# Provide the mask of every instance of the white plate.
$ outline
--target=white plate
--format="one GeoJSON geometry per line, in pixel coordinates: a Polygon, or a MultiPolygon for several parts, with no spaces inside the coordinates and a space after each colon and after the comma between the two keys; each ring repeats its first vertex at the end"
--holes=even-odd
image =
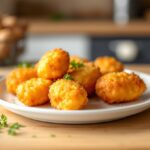
{"type": "Polygon", "coordinates": [[[134,71],[131,71],[127,70],[127,72],[134,72],[138,74],[144,80],[147,85],[147,90],[144,94],[138,101],[126,103],[111,105],[108,104],[97,98],[90,99],[90,101],[88,105],[85,109],[81,110],[67,111],[57,110],[50,107],[49,104],[44,105],[37,107],[28,107],[19,102],[16,97],[6,92],[5,84],[5,80],[3,78],[0,82],[0,92],[1,90],[0,97],[0,105],[1,105],[7,109],[17,114],[24,116],[28,118],[33,118],[31,119],[47,122],[59,123],[74,124],[78,124],[93,123],[110,121],[126,117],[131,115],[136,114],[150,108],[150,75],[134,71]]]}

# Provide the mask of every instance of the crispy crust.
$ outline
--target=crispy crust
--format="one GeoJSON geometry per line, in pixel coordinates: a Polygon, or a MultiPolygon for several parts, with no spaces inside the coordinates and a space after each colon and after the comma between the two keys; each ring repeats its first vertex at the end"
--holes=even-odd
{"type": "Polygon", "coordinates": [[[49,87],[52,83],[52,81],[40,78],[33,78],[19,85],[16,92],[17,92],[17,96],[20,101],[26,105],[31,106],[35,106],[43,104],[49,101],[48,94],[49,87]]]}
{"type": "Polygon", "coordinates": [[[136,100],[141,96],[146,89],[146,86],[143,80],[137,75],[133,73],[131,74],[123,72],[119,72],[117,73],[109,73],[105,75],[98,79],[97,83],[96,84],[96,94],[105,101],[111,104],[114,103],[127,102],[131,101],[136,100]]]}
{"type": "Polygon", "coordinates": [[[84,88],[79,84],[74,81],[70,80],[69,80],[62,79],[58,80],[51,85],[49,92],[49,96],[52,107],[54,107],[58,109],[65,110],[77,110],[82,108],[86,105],[88,101],[87,94],[84,88]]]}
{"type": "Polygon", "coordinates": [[[101,73],[104,74],[112,72],[119,72],[123,71],[124,67],[124,65],[116,59],[112,57],[105,56],[103,57],[98,57],[95,61],[95,65],[101,69],[101,73]]]}
{"type": "Polygon", "coordinates": [[[65,51],[59,48],[49,51],[42,57],[37,66],[37,70],[38,76],[39,77],[47,79],[51,79],[53,80],[63,77],[63,75],[67,72],[69,65],[69,54],[65,51]]]}
{"type": "Polygon", "coordinates": [[[12,70],[7,77],[6,82],[7,91],[13,94],[16,94],[16,89],[19,84],[23,82],[32,78],[37,77],[37,74],[36,69],[32,68],[18,68],[13,70],[12,70]]]}
{"type": "Polygon", "coordinates": [[[100,76],[101,74],[99,68],[96,67],[92,64],[94,63],[85,63],[85,66],[81,68],[75,70],[71,73],[70,74],[73,78],[73,79],[79,83],[84,87],[88,94],[88,96],[92,96],[90,95],[94,94],[95,90],[95,85],[97,80],[100,76]]]}

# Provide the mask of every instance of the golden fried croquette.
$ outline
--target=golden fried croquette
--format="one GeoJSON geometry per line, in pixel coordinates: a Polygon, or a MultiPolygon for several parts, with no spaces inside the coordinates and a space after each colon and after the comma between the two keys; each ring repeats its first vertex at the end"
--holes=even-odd
{"type": "Polygon", "coordinates": [[[36,69],[32,68],[19,68],[12,70],[9,74],[6,79],[6,83],[7,91],[13,94],[16,94],[16,89],[19,84],[23,82],[32,78],[37,77],[37,74],[36,69]]]}
{"type": "Polygon", "coordinates": [[[100,68],[102,74],[104,74],[112,72],[118,72],[123,71],[124,67],[124,65],[116,59],[112,57],[106,56],[102,57],[98,57],[95,61],[95,65],[100,68]]]}
{"type": "Polygon", "coordinates": [[[49,87],[52,83],[52,81],[40,78],[33,78],[29,80],[24,82],[18,86],[16,91],[18,99],[23,103],[26,105],[31,106],[35,106],[43,104],[49,101],[48,95],[49,87]]]}
{"type": "Polygon", "coordinates": [[[95,85],[97,80],[100,76],[101,74],[99,68],[93,65],[95,64],[92,63],[85,63],[84,66],[79,68],[75,70],[71,73],[69,74],[72,76],[73,80],[77,81],[79,83],[84,87],[88,94],[88,96],[92,96],[90,95],[94,94],[95,90],[95,85]]]}
{"type": "Polygon", "coordinates": [[[63,77],[63,75],[67,72],[69,65],[69,54],[65,51],[59,48],[58,48],[47,52],[41,59],[38,64],[37,69],[38,76],[42,78],[49,79],[57,79],[63,77]]]}
{"type": "Polygon", "coordinates": [[[57,108],[57,109],[66,110],[77,110],[83,108],[87,103],[88,102],[87,93],[83,87],[79,84],[76,82],[72,80],[61,79],[59,80],[58,80],[51,85],[49,92],[49,99],[50,97],[51,106],[57,108]]]}
{"type": "Polygon", "coordinates": [[[105,101],[109,103],[114,103],[127,102],[131,101],[136,100],[141,96],[146,89],[146,86],[143,80],[137,75],[133,73],[131,74],[124,72],[112,72],[114,73],[109,73],[99,78],[96,84],[96,91],[97,95],[103,99],[105,101]]]}

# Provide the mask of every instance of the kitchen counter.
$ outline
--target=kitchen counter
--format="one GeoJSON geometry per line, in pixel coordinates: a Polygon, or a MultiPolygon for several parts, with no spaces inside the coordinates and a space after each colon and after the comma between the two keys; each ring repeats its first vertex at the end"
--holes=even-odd
{"type": "Polygon", "coordinates": [[[57,21],[39,20],[32,20],[34,19],[28,21],[30,22],[29,29],[29,33],[34,34],[77,34],[81,34],[93,36],[150,36],[150,23],[143,20],[132,21],[126,25],[118,25],[114,23],[111,21],[57,21]]]}
{"type": "MultiPolygon", "coordinates": [[[[150,149],[150,109],[136,115],[115,121],[104,123],[91,124],[83,125],[71,125],[59,124],[47,123],[36,121],[20,116],[8,111],[0,106],[0,112],[8,116],[8,123],[17,122],[27,127],[20,129],[20,133],[16,136],[9,136],[6,132],[0,133],[0,146],[1,150],[7,150],[11,149],[18,150],[42,150],[40,149],[47,150],[49,149],[54,150],[73,150],[77,149],[84,150],[96,150],[101,149],[105,150],[128,149],[140,149],[138,150],[146,149],[150,149]]],[[[150,65],[131,65],[125,67],[132,69],[145,72],[150,74],[150,65]]],[[[8,68],[0,68],[0,74],[6,74],[10,69],[8,68]]]]}

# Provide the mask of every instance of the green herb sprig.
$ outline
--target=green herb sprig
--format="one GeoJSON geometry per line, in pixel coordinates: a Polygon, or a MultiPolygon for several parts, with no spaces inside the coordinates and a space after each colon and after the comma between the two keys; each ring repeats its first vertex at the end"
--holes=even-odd
{"type": "Polygon", "coordinates": [[[65,74],[63,78],[67,80],[73,80],[73,77],[69,74],[65,74]]]}
{"type": "Polygon", "coordinates": [[[18,67],[23,68],[30,68],[34,66],[30,63],[24,62],[21,63],[20,64],[19,62],[18,67]]]}
{"type": "Polygon", "coordinates": [[[3,128],[8,126],[7,121],[7,115],[6,117],[3,113],[0,118],[0,128],[3,128]]]}
{"type": "Polygon", "coordinates": [[[82,63],[78,63],[74,60],[70,62],[70,64],[71,68],[76,69],[83,67],[84,67],[84,64],[82,63]]]}
{"type": "Polygon", "coordinates": [[[18,123],[14,123],[9,127],[8,132],[9,135],[13,135],[13,136],[17,134],[17,130],[18,130],[23,127],[24,127],[24,126],[18,123]]]}

